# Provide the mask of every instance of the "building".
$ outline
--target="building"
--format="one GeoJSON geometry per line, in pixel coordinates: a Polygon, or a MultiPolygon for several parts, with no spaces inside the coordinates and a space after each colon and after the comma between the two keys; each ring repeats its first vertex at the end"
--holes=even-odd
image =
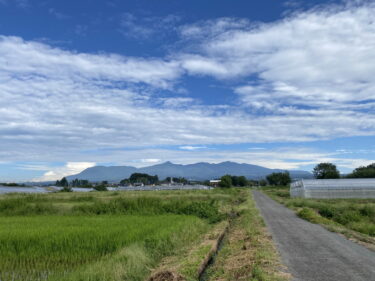
{"type": "Polygon", "coordinates": [[[314,198],[333,198],[375,198],[375,178],[371,179],[370,178],[362,179],[319,179],[301,180],[294,182],[290,185],[290,193],[291,197],[314,198]]]}
{"type": "Polygon", "coordinates": [[[210,186],[217,187],[218,187],[220,182],[222,181],[220,180],[210,180],[209,182],[210,186]]]}

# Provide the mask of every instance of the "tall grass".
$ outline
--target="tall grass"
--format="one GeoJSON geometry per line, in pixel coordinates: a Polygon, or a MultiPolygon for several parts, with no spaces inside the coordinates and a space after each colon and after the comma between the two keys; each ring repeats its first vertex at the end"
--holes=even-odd
{"type": "Polygon", "coordinates": [[[151,215],[170,214],[193,215],[207,220],[212,223],[220,221],[223,217],[219,210],[219,202],[213,199],[209,200],[193,200],[177,198],[172,198],[167,200],[157,197],[144,197],[116,198],[106,201],[95,200],[93,197],[73,197],[66,201],[73,206],[64,212],[60,207],[62,201],[58,201],[54,203],[43,200],[41,197],[34,197],[26,196],[24,197],[7,198],[0,201],[0,215],[10,216],[31,215],[48,215],[62,213],[69,215],[91,215],[114,214],[124,214],[129,215],[134,214],[151,215]]]}
{"type": "MultiPolygon", "coordinates": [[[[175,243],[171,242],[176,234],[189,231],[196,232],[205,228],[205,224],[197,218],[189,216],[166,215],[145,217],[146,216],[44,216],[22,217],[0,217],[0,280],[46,280],[50,276],[54,276],[54,280],[59,280],[63,277],[68,278],[70,274],[77,274],[83,266],[86,270],[88,265],[106,259],[120,251],[125,247],[136,245],[145,252],[148,262],[158,260],[172,251],[175,243]]],[[[147,270],[147,265],[139,265],[143,268],[143,272],[147,270]]]]}
{"type": "Polygon", "coordinates": [[[294,198],[290,198],[289,194],[289,190],[274,189],[266,189],[266,193],[273,197],[273,198],[291,208],[296,209],[303,208],[299,211],[299,215],[304,218],[316,222],[319,218],[316,216],[318,215],[353,230],[371,236],[375,237],[375,199],[314,199],[294,198]]]}

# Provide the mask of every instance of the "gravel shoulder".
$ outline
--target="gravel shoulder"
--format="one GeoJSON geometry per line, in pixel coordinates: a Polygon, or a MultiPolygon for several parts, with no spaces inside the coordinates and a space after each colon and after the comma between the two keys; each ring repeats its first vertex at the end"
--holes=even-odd
{"type": "Polygon", "coordinates": [[[329,281],[333,280],[346,281],[375,281],[375,253],[360,245],[356,244],[337,234],[330,232],[318,225],[310,223],[297,217],[294,212],[276,202],[264,194],[258,191],[253,191],[254,198],[261,213],[280,253],[284,264],[288,267],[290,272],[293,276],[293,280],[302,281],[329,281]]]}

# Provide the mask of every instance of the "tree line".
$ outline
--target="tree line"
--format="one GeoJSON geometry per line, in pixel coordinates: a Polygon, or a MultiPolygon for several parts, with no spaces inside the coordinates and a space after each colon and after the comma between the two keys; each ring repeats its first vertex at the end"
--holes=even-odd
{"type": "Polygon", "coordinates": [[[315,178],[320,179],[328,179],[349,178],[375,178],[375,163],[373,163],[367,166],[361,166],[353,170],[352,173],[347,174],[342,176],[335,165],[331,163],[320,163],[314,167],[313,173],[315,178]]]}

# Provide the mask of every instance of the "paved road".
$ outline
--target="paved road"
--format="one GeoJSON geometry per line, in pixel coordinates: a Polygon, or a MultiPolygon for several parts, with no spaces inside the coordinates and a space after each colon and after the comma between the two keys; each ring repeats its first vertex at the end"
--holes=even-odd
{"type": "Polygon", "coordinates": [[[263,216],[281,255],[283,263],[288,267],[295,280],[302,281],[329,281],[333,280],[342,281],[375,281],[375,253],[336,234],[328,231],[318,225],[310,223],[297,217],[294,212],[281,205],[259,191],[253,191],[254,199],[263,216]]]}

